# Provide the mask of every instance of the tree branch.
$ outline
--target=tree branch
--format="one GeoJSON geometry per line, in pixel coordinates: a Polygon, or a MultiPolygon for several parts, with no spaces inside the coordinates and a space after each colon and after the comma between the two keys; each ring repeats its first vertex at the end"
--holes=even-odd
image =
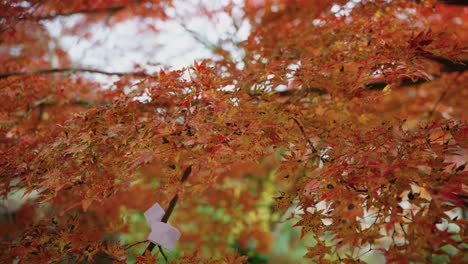
{"type": "Polygon", "coordinates": [[[185,25],[181,24],[182,28],[193,37],[194,40],[201,44],[206,48],[210,50],[215,50],[218,46],[212,43],[205,37],[199,34],[199,33],[188,28],[185,25]]]}
{"type": "Polygon", "coordinates": [[[349,187],[355,191],[357,192],[366,193],[368,192],[368,189],[359,189],[357,188],[353,185],[345,181],[344,181],[348,187],[349,187]]]}
{"type": "Polygon", "coordinates": [[[125,250],[127,250],[137,245],[148,242],[148,240],[144,240],[142,241],[141,241],[131,244],[124,249],[125,250]]]}
{"type": "MultiPolygon", "coordinates": [[[[162,217],[161,222],[166,223],[171,215],[177,204],[178,198],[178,194],[176,194],[171,200],[167,209],[165,212],[164,216],[162,217]]],[[[192,169],[192,164],[185,169],[182,177],[180,181],[181,183],[185,182],[191,173],[192,169]]],[[[150,242],[148,246],[142,255],[144,255],[147,251],[151,252],[154,248],[157,245],[152,242],[150,242]]],[[[161,253],[166,261],[167,263],[167,256],[165,255],[163,250],[161,246],[158,246],[159,249],[161,253]]]]}
{"type": "MultiPolygon", "coordinates": [[[[73,11],[66,12],[60,13],[55,13],[39,16],[34,16],[32,12],[29,17],[24,15],[19,17],[18,20],[34,20],[38,21],[43,20],[49,20],[54,19],[60,17],[66,17],[79,14],[97,14],[106,13],[111,15],[116,13],[128,7],[126,6],[128,5],[118,5],[114,6],[101,8],[81,9],[73,11]]],[[[134,0],[129,3],[130,4],[136,3],[135,4],[142,2],[140,1],[142,0],[134,0]]]]}
{"type": "MultiPolygon", "coordinates": [[[[65,17],[74,15],[79,14],[95,14],[104,13],[113,14],[117,12],[126,8],[126,6],[122,5],[121,6],[117,6],[105,8],[88,9],[84,9],[73,11],[62,13],[52,14],[35,17],[31,17],[31,19],[39,21],[40,20],[49,20],[54,19],[58,17],[65,17]]],[[[22,19],[29,19],[26,17],[22,19]]]]}
{"type": "Polygon", "coordinates": [[[430,111],[429,111],[428,115],[429,119],[433,115],[440,104],[445,97],[448,91],[449,86],[448,88],[447,86],[447,88],[443,90],[443,91],[437,100],[434,104],[430,111]]]}
{"type": "Polygon", "coordinates": [[[443,0],[439,1],[441,2],[448,5],[454,5],[467,6],[468,4],[468,2],[465,0],[443,0]]]}
{"type": "Polygon", "coordinates": [[[14,76],[33,75],[49,74],[56,73],[71,73],[82,72],[100,74],[106,75],[127,76],[145,77],[149,77],[152,75],[142,72],[109,72],[101,70],[82,68],[66,67],[68,68],[56,68],[42,69],[27,71],[23,71],[4,73],[0,73],[0,79],[2,79],[14,76]]]}
{"type": "Polygon", "coordinates": [[[300,123],[295,117],[291,117],[296,124],[299,128],[300,130],[307,142],[310,146],[312,150],[312,153],[318,153],[318,150],[316,149],[306,133],[304,128],[300,123]]]}
{"type": "MultiPolygon", "coordinates": [[[[117,12],[126,8],[128,6],[122,5],[118,5],[120,6],[115,6],[111,7],[103,8],[83,9],[61,13],[55,13],[39,16],[34,16],[34,11],[30,12],[26,12],[18,16],[14,19],[12,24],[6,26],[0,29],[0,33],[12,28],[20,21],[25,21],[30,20],[37,21],[46,20],[50,20],[55,19],[59,17],[66,17],[79,14],[91,14],[108,13],[110,16],[117,12]]],[[[37,8],[39,2],[29,9],[37,8]]],[[[7,18],[11,18],[16,16],[7,16],[7,18]]],[[[139,2],[138,0],[134,2],[139,2]]]]}
{"type": "Polygon", "coordinates": [[[166,263],[168,263],[168,259],[161,246],[159,245],[158,244],[158,248],[162,255],[166,263]]]}
{"type": "Polygon", "coordinates": [[[424,58],[437,62],[443,66],[443,67],[442,71],[447,72],[464,72],[464,71],[468,70],[468,61],[464,60],[465,61],[454,61],[447,58],[438,56],[426,55],[424,58]]]}

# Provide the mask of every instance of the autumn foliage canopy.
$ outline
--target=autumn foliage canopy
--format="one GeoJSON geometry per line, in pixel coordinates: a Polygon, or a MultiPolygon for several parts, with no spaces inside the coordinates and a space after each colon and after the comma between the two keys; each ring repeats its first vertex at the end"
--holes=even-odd
{"type": "Polygon", "coordinates": [[[176,263],[257,263],[264,261],[289,262],[274,250],[279,226],[291,221],[299,239],[310,239],[303,258],[313,263],[358,261],[370,254],[380,254],[389,263],[466,262],[467,234],[466,230],[468,133],[467,47],[468,39],[468,8],[454,1],[306,0],[228,1],[213,9],[209,1],[196,1],[193,13],[215,23],[221,14],[238,29],[243,22],[251,26],[248,36],[241,40],[228,36],[209,46],[212,55],[180,69],[171,68],[149,58],[157,67],[134,66],[133,70],[123,72],[80,65],[61,47],[45,25],[74,18],[74,23],[64,27],[61,37],[89,38],[97,24],[109,30],[129,20],[139,21],[141,30],[159,32],[152,22],[176,19],[180,1],[160,0],[58,1],[13,0],[0,2],[0,189],[4,208],[19,192],[20,205],[0,210],[0,263],[113,263],[164,261],[163,250],[146,251],[149,227],[142,217],[143,212],[157,202],[166,210],[173,199],[170,221],[183,234],[174,252],[166,252],[168,261],[176,263]],[[110,78],[106,84],[95,79],[97,75],[110,78]]]}

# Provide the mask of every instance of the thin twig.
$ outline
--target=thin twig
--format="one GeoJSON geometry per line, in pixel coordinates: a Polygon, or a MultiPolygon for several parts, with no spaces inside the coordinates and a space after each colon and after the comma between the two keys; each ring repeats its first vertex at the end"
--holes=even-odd
{"type": "Polygon", "coordinates": [[[364,255],[372,251],[373,249],[371,245],[370,248],[366,251],[362,253],[355,258],[356,259],[359,261],[360,258],[364,255]]]}
{"type": "Polygon", "coordinates": [[[355,187],[355,186],[351,184],[346,181],[344,181],[347,185],[348,186],[352,189],[357,192],[366,193],[368,192],[368,189],[359,189],[355,187]]]}
{"type": "Polygon", "coordinates": [[[152,75],[142,72],[109,72],[101,70],[85,68],[78,68],[68,67],[66,68],[56,68],[42,69],[27,71],[23,71],[4,73],[0,73],[0,79],[6,78],[14,76],[31,75],[45,74],[60,73],[65,73],[70,72],[68,73],[82,72],[100,74],[107,75],[126,76],[149,77],[152,75]]]}
{"type": "Polygon", "coordinates": [[[433,106],[429,112],[428,117],[430,118],[435,112],[442,101],[446,95],[448,91],[448,87],[449,88],[448,86],[441,94],[440,96],[433,106]]]}
{"type": "Polygon", "coordinates": [[[126,247],[124,250],[127,250],[137,245],[148,242],[148,240],[142,240],[144,241],[140,241],[132,244],[126,247]]]}
{"type": "Polygon", "coordinates": [[[188,28],[185,25],[181,24],[182,28],[194,38],[197,42],[201,44],[206,48],[210,50],[215,50],[218,46],[210,42],[208,39],[197,32],[188,28]]]}
{"type": "Polygon", "coordinates": [[[292,118],[299,128],[306,140],[309,145],[311,146],[312,150],[313,153],[317,153],[318,152],[316,148],[315,148],[313,144],[310,140],[306,133],[304,128],[300,123],[295,117],[292,117],[292,118]]]}
{"type": "Polygon", "coordinates": [[[158,244],[158,248],[162,255],[166,263],[168,263],[168,258],[164,252],[161,246],[159,245],[158,244]]]}

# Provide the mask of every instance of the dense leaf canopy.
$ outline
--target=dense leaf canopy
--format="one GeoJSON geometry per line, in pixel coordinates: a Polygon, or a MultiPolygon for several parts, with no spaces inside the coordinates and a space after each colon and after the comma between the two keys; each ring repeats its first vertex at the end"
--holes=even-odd
{"type": "Polygon", "coordinates": [[[200,1],[196,14],[214,19],[222,12],[236,27],[247,22],[251,28],[248,37],[241,41],[229,36],[211,46],[212,56],[181,69],[161,68],[153,72],[138,64],[132,72],[107,71],[78,65],[56,42],[45,24],[75,16],[77,21],[62,32],[63,36],[90,37],[94,25],[111,29],[128,20],[141,21],[143,30],[156,30],[149,21],[173,20],[177,1],[164,0],[60,1],[11,0],[0,2],[0,190],[6,205],[16,193],[24,194],[21,205],[2,211],[0,231],[2,237],[0,262],[9,263],[17,258],[21,263],[135,261],[154,263],[158,256],[142,255],[147,244],[129,245],[145,238],[136,236],[149,230],[145,222],[134,218],[158,201],[165,209],[176,194],[178,199],[170,220],[183,233],[176,254],[169,259],[177,263],[253,263],[253,255],[247,248],[271,257],[277,228],[288,217],[304,237],[313,236],[314,243],[308,247],[305,257],[313,262],[336,261],[356,261],[372,253],[382,254],[389,263],[428,263],[436,259],[462,263],[467,245],[466,216],[468,185],[466,164],[468,154],[467,75],[468,9],[455,1],[380,1],[268,0],[227,1],[220,9],[200,1]],[[117,76],[118,80],[105,87],[91,75],[117,76]]]}

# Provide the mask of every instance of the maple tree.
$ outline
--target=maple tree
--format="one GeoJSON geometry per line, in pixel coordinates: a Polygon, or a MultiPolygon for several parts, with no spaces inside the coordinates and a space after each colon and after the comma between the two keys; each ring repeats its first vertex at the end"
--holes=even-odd
{"type": "Polygon", "coordinates": [[[131,258],[140,262],[154,263],[165,251],[151,251],[156,244],[135,237],[135,244],[122,242],[122,236],[149,231],[145,222],[133,219],[156,202],[169,209],[163,219],[178,228],[182,234],[177,251],[169,260],[179,263],[243,263],[254,259],[253,253],[272,255],[276,227],[286,219],[296,220],[295,227],[301,230],[301,237],[312,236],[315,243],[307,247],[306,257],[314,262],[337,261],[357,261],[373,251],[382,254],[389,263],[448,261],[459,263],[468,261],[463,253],[467,246],[466,213],[468,190],[466,162],[468,154],[467,93],[467,33],[468,8],[457,1],[342,1],[304,0],[230,1],[219,10],[198,9],[207,18],[222,12],[235,19],[234,12],[241,7],[243,20],[250,22],[251,30],[247,39],[238,43],[228,39],[212,48],[213,56],[178,70],[162,70],[152,73],[141,67],[132,72],[110,72],[95,68],[76,67],[65,50],[55,46],[54,56],[50,56],[51,36],[43,23],[62,17],[79,15],[83,18],[66,33],[86,37],[88,27],[99,22],[110,28],[128,19],[172,19],[168,11],[175,1],[166,0],[60,1],[12,1],[0,2],[0,183],[3,199],[21,191],[31,197],[13,212],[6,212],[0,225],[2,262],[9,263],[16,259],[26,263],[71,262],[109,262],[124,263],[131,258]],[[84,73],[118,76],[119,80],[108,90],[84,73]],[[234,57],[228,46],[232,44],[242,50],[242,58],[234,57]],[[144,94],[147,100],[135,100],[144,94]]]}

